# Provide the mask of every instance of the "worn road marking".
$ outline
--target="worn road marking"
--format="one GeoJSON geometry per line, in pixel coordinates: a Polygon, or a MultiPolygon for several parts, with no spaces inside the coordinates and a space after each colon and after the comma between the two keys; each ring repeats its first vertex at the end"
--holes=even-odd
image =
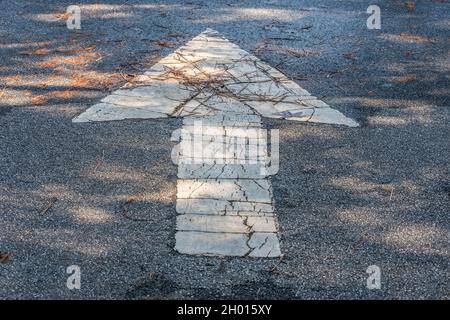
{"type": "Polygon", "coordinates": [[[359,126],[356,122],[316,98],[281,73],[222,37],[214,30],[208,29],[157,63],[134,82],[127,84],[84,112],[72,121],[79,122],[176,117],[183,117],[183,127],[172,135],[172,140],[179,142],[172,154],[178,165],[177,200],[176,250],[184,254],[265,257],[276,257],[281,255],[276,218],[269,175],[276,173],[270,170],[273,160],[268,151],[268,138],[261,121],[261,116],[288,120],[346,125],[352,127],[359,126]]]}

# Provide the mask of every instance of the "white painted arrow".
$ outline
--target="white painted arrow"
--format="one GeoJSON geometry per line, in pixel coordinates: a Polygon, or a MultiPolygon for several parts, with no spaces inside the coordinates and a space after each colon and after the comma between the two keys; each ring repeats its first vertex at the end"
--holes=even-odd
{"type": "Polygon", "coordinates": [[[175,153],[178,169],[177,198],[177,216],[176,251],[189,254],[271,257],[281,256],[277,233],[277,221],[274,213],[272,191],[268,175],[274,173],[267,168],[274,163],[273,158],[269,159],[267,149],[267,137],[262,128],[261,116],[288,120],[359,126],[356,122],[314,97],[281,73],[222,37],[214,30],[208,29],[162,60],[131,84],[127,84],[75,118],[73,122],[103,121],[173,117],[184,117],[182,130],[172,137],[180,141],[175,153]]]}

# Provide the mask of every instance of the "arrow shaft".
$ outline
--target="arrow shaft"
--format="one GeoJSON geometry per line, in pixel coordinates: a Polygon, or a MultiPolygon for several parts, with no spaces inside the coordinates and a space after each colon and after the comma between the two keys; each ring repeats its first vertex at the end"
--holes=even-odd
{"type": "Polygon", "coordinates": [[[264,173],[267,169],[267,137],[261,124],[261,118],[250,111],[246,113],[223,112],[212,116],[184,119],[180,137],[178,164],[177,199],[177,215],[176,251],[187,254],[266,257],[276,257],[281,254],[277,234],[278,230],[276,218],[273,209],[272,190],[269,177],[264,173]]]}

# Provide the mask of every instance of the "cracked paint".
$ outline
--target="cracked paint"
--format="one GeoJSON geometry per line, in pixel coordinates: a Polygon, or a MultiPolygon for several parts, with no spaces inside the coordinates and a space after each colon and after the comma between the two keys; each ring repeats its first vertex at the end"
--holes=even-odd
{"type": "Polygon", "coordinates": [[[217,255],[273,258],[282,255],[278,238],[278,225],[275,213],[268,167],[271,162],[267,150],[267,136],[261,136],[262,124],[261,117],[276,118],[297,121],[337,124],[353,127],[358,126],[356,122],[319,100],[280,72],[221,36],[214,30],[208,29],[189,42],[161,60],[132,83],[128,83],[76,117],[72,122],[108,121],[128,119],[148,119],[172,117],[183,117],[183,127],[172,134],[171,140],[179,142],[171,154],[178,164],[177,198],[176,209],[178,214],[175,250],[181,253],[197,255],[217,255]],[[203,131],[198,143],[195,126],[200,119],[203,131]]]}

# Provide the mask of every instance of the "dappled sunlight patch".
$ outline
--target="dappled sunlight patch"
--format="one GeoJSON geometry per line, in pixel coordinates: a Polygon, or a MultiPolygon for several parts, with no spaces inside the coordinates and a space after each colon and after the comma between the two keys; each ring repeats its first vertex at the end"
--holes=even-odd
{"type": "Polygon", "coordinates": [[[94,94],[90,94],[89,92],[76,90],[50,90],[42,94],[35,94],[30,90],[22,90],[0,89],[0,106],[14,107],[33,106],[45,106],[56,102],[60,100],[66,100],[68,101],[75,98],[95,98],[98,97],[94,94]]]}
{"type": "Polygon", "coordinates": [[[128,18],[137,18],[136,15],[137,14],[126,12],[107,12],[109,13],[97,14],[96,13],[95,18],[102,19],[109,19],[128,18]]]}
{"type": "Polygon", "coordinates": [[[172,199],[170,195],[174,194],[175,188],[174,184],[167,182],[161,182],[158,190],[154,190],[151,192],[141,192],[131,195],[122,195],[118,197],[118,200],[127,203],[141,202],[144,203],[160,203],[169,206],[173,205],[172,199]]]}
{"type": "Polygon", "coordinates": [[[437,43],[437,40],[435,39],[424,36],[418,35],[412,35],[406,32],[401,32],[403,33],[400,33],[399,37],[404,41],[415,43],[423,44],[424,43],[437,43]]]}
{"type": "MultiPolygon", "coordinates": [[[[148,10],[165,10],[173,8],[180,7],[179,5],[163,4],[128,4],[125,6],[122,4],[77,4],[83,13],[84,17],[102,19],[134,18],[139,11],[148,10]]],[[[29,19],[34,21],[56,23],[64,23],[72,14],[62,11],[61,12],[30,14],[24,15],[29,19]]]]}
{"type": "Polygon", "coordinates": [[[86,77],[79,75],[74,75],[72,78],[71,82],[71,86],[75,88],[89,88],[91,83],[86,77]]]}
{"type": "Polygon", "coordinates": [[[207,17],[196,19],[198,21],[204,23],[212,21],[215,23],[219,23],[237,21],[260,20],[277,19],[275,20],[288,22],[297,21],[310,14],[306,12],[301,12],[297,10],[278,9],[272,8],[258,8],[252,7],[250,8],[228,8],[219,13],[213,17],[207,17]]]}
{"type": "Polygon", "coordinates": [[[4,88],[0,90],[0,96],[1,94],[0,101],[0,106],[6,106],[10,107],[17,106],[22,106],[30,103],[30,100],[33,94],[30,90],[17,90],[6,88],[4,88]]]}
{"type": "MultiPolygon", "coordinates": [[[[447,54],[448,55],[443,54],[440,56],[434,56],[433,59],[428,60],[424,60],[416,62],[417,67],[418,67],[422,70],[431,71],[435,72],[437,74],[441,74],[445,75],[449,73],[450,71],[450,49],[447,54]]],[[[427,78],[428,81],[440,81],[437,79],[435,74],[434,77],[431,73],[427,78]]]]}
{"type": "Polygon", "coordinates": [[[371,161],[366,161],[360,160],[362,161],[357,161],[352,163],[352,166],[358,168],[366,169],[370,169],[373,165],[373,162],[371,161]]]}
{"type": "Polygon", "coordinates": [[[316,56],[321,55],[322,51],[317,49],[311,48],[301,48],[287,47],[283,47],[267,43],[260,45],[253,51],[256,53],[265,53],[269,52],[281,54],[288,55],[295,57],[301,57],[316,56]]]}
{"type": "Polygon", "coordinates": [[[409,123],[407,120],[401,117],[397,116],[382,116],[376,115],[375,116],[371,116],[368,120],[369,124],[374,125],[405,125],[409,123]]]}
{"type": "Polygon", "coordinates": [[[79,233],[71,229],[58,228],[60,229],[48,228],[50,229],[36,229],[34,235],[33,239],[28,241],[38,242],[36,244],[55,250],[59,250],[71,252],[75,252],[94,257],[105,257],[113,248],[104,241],[110,239],[98,239],[98,234],[95,241],[88,238],[89,234],[84,233],[81,240],[79,233]]]}
{"type": "Polygon", "coordinates": [[[31,98],[31,104],[37,106],[45,104],[48,100],[48,98],[44,95],[36,95],[31,98]]]}
{"type": "Polygon", "coordinates": [[[70,84],[67,78],[60,75],[48,75],[50,76],[43,77],[43,80],[41,76],[41,81],[42,85],[44,88],[51,87],[59,87],[66,86],[70,85],[70,84]]]}
{"type": "Polygon", "coordinates": [[[5,85],[12,85],[22,80],[22,76],[18,75],[11,75],[13,76],[0,77],[0,81],[5,85]]]}
{"type": "Polygon", "coordinates": [[[27,14],[26,17],[27,18],[34,21],[45,22],[58,22],[64,20],[66,20],[70,15],[64,12],[57,12],[55,13],[47,13],[31,14],[27,14]]]}
{"type": "Polygon", "coordinates": [[[394,62],[396,63],[391,63],[387,64],[385,68],[386,68],[387,71],[395,73],[402,73],[406,71],[410,66],[410,64],[406,62],[394,62]]]}
{"type": "Polygon", "coordinates": [[[54,102],[54,100],[69,100],[78,97],[96,97],[87,93],[93,90],[108,91],[126,81],[132,81],[133,75],[125,75],[115,72],[100,72],[93,70],[86,70],[93,63],[102,57],[100,54],[95,52],[96,46],[93,45],[82,48],[77,48],[61,46],[55,49],[39,48],[35,50],[27,51],[27,54],[39,57],[42,56],[53,56],[53,57],[32,63],[32,66],[40,70],[39,75],[35,74],[16,74],[0,76],[0,97],[2,106],[24,106],[28,105],[39,106],[54,102]],[[26,90],[18,90],[14,87],[30,87],[26,90]],[[64,54],[70,54],[68,57],[64,54]],[[54,56],[55,52],[58,56],[54,56]]]}
{"type": "Polygon", "coordinates": [[[262,20],[269,19],[275,19],[283,21],[291,21],[303,18],[308,14],[305,12],[296,11],[284,9],[266,8],[259,8],[253,7],[251,8],[236,8],[232,10],[235,15],[243,16],[247,18],[262,20]]]}
{"type": "Polygon", "coordinates": [[[64,53],[75,54],[73,53],[80,54],[84,54],[93,53],[96,48],[96,46],[95,45],[91,45],[86,47],[70,48],[62,46],[61,46],[55,49],[55,51],[60,53],[64,53]]]}
{"type": "Polygon", "coordinates": [[[100,223],[109,222],[113,220],[114,216],[109,213],[103,209],[91,207],[80,206],[72,209],[70,209],[71,214],[73,215],[74,219],[81,223],[94,223],[92,224],[100,223]]]}
{"type": "MultiPolygon", "coordinates": [[[[86,178],[119,183],[129,182],[141,184],[148,178],[148,173],[136,168],[130,169],[132,168],[115,163],[108,162],[101,156],[86,167],[81,176],[86,178]]],[[[173,182],[169,181],[159,181],[157,188],[151,188],[153,192],[142,193],[138,193],[139,201],[145,201],[149,202],[156,201],[163,202],[168,205],[170,205],[171,201],[170,195],[175,192],[175,187],[173,182]]],[[[130,195],[118,195],[116,196],[111,196],[111,200],[129,201],[130,195]]]]}
{"type": "Polygon", "coordinates": [[[44,68],[54,68],[65,65],[80,66],[84,66],[88,64],[96,61],[102,57],[98,54],[94,53],[87,53],[82,55],[77,56],[63,57],[57,57],[42,61],[37,63],[37,66],[44,68]]]}
{"type": "MultiPolygon", "coordinates": [[[[35,42],[27,39],[22,42],[18,43],[0,43],[0,49],[14,49],[39,47],[43,47],[51,45],[52,41],[39,41],[35,42]]],[[[29,49],[28,51],[25,52],[29,52],[29,49]]]]}
{"type": "Polygon", "coordinates": [[[100,158],[95,161],[87,168],[83,175],[91,178],[95,178],[103,180],[112,181],[125,181],[140,182],[146,175],[146,173],[135,168],[131,170],[127,167],[117,164],[108,162],[107,160],[100,158]]]}
{"type": "Polygon", "coordinates": [[[33,195],[39,198],[44,199],[52,198],[61,199],[63,198],[68,199],[72,199],[78,196],[78,193],[74,192],[75,191],[66,184],[56,183],[42,183],[40,187],[32,191],[33,195]]]}
{"type": "Polygon", "coordinates": [[[76,96],[77,94],[77,92],[73,90],[64,90],[62,91],[55,91],[51,92],[51,95],[56,98],[61,99],[70,99],[76,96]]]}
{"type": "Polygon", "coordinates": [[[358,177],[354,176],[344,176],[340,177],[331,177],[328,183],[330,186],[347,188],[350,187],[355,188],[362,192],[377,190],[380,186],[378,183],[370,182],[358,177]]]}
{"type": "Polygon", "coordinates": [[[450,255],[450,242],[447,240],[450,239],[450,231],[446,229],[433,225],[415,224],[404,225],[395,227],[390,231],[383,235],[382,240],[385,243],[397,249],[426,254],[432,254],[449,257],[450,255]]]}
{"type": "Polygon", "coordinates": [[[47,48],[38,48],[32,50],[18,52],[20,53],[18,54],[31,56],[40,55],[47,55],[51,53],[51,51],[47,48]]]}
{"type": "MultiPolygon", "coordinates": [[[[124,4],[80,4],[80,9],[92,15],[96,14],[95,17],[100,17],[108,11],[112,11],[117,13],[119,11],[124,10],[124,4]]],[[[129,3],[125,8],[134,9],[154,10],[169,9],[180,7],[180,5],[172,4],[137,4],[129,3]]]]}
{"type": "Polygon", "coordinates": [[[364,107],[383,108],[396,108],[400,109],[413,108],[419,105],[427,106],[427,102],[425,100],[411,99],[388,98],[376,97],[355,96],[351,97],[337,97],[330,100],[331,103],[336,104],[341,104],[343,105],[351,103],[357,104],[364,107]]]}
{"type": "MultiPolygon", "coordinates": [[[[341,140],[343,137],[343,133],[337,130],[327,130],[327,131],[326,135],[322,135],[321,134],[319,138],[315,133],[311,133],[303,130],[281,130],[280,133],[280,138],[282,142],[284,142],[295,141],[298,139],[311,139],[320,138],[320,140],[341,140]]],[[[284,144],[282,143],[281,143],[280,147],[283,148],[284,144]]]]}
{"type": "MultiPolygon", "coordinates": [[[[419,198],[424,195],[424,191],[423,187],[419,186],[417,181],[411,180],[403,180],[399,182],[383,183],[379,183],[373,180],[373,177],[359,176],[361,177],[353,176],[342,176],[338,177],[334,177],[328,180],[327,186],[336,187],[346,190],[355,190],[363,193],[378,192],[382,198],[392,200],[398,200],[400,195],[407,193],[410,197],[414,197],[419,198]]],[[[368,171],[369,170],[374,168],[367,167],[368,171]]],[[[403,203],[404,207],[409,204],[403,203]]]]}
{"type": "Polygon", "coordinates": [[[89,53],[78,56],[75,56],[61,59],[61,63],[63,64],[74,65],[83,66],[87,64],[95,61],[100,58],[100,55],[95,53],[89,53]]]}
{"type": "Polygon", "coordinates": [[[53,16],[58,20],[66,20],[71,17],[72,14],[68,12],[64,12],[60,13],[54,13],[53,16]]]}
{"type": "Polygon", "coordinates": [[[58,55],[38,62],[37,61],[36,66],[43,68],[56,68],[60,66],[85,66],[93,62],[95,62],[101,59],[101,54],[95,51],[96,47],[95,45],[92,45],[84,47],[70,47],[60,46],[55,49],[41,48],[29,51],[23,53],[31,56],[52,55],[58,55]]]}
{"type": "MultiPolygon", "coordinates": [[[[334,188],[351,191],[351,193],[360,195],[369,198],[375,198],[384,201],[392,201],[393,184],[382,184],[370,181],[369,179],[364,177],[350,176],[343,176],[341,177],[333,177],[325,184],[324,188],[334,188]]],[[[329,155],[332,156],[332,153],[329,155]]]]}
{"type": "Polygon", "coordinates": [[[137,83],[127,84],[126,89],[117,90],[73,120],[74,122],[122,120],[128,118],[163,118],[168,116],[205,115],[219,114],[225,110],[216,107],[205,107],[203,99],[209,100],[207,96],[192,97],[208,92],[222,98],[220,104],[227,104],[225,97],[234,101],[233,105],[247,106],[259,114],[267,117],[309,122],[339,124],[357,128],[358,123],[342,114],[314,96],[278,71],[219,35],[215,30],[207,29],[171,54],[162,59],[145,73],[147,81],[139,77],[142,83],[139,88],[131,89],[137,83]]]}
{"type": "Polygon", "coordinates": [[[87,92],[78,90],[52,90],[52,87],[49,87],[43,83],[41,89],[49,89],[45,92],[40,91],[40,93],[34,93],[33,90],[17,90],[6,88],[0,89],[0,106],[16,107],[25,106],[43,106],[56,101],[61,100],[67,100],[84,97],[89,98],[95,97],[87,92]]]}
{"type": "Polygon", "coordinates": [[[342,211],[337,214],[337,218],[341,221],[347,224],[350,224],[358,226],[372,226],[372,227],[381,225],[385,222],[383,220],[377,212],[368,210],[365,208],[361,208],[357,207],[357,208],[342,211]]]}
{"type": "Polygon", "coordinates": [[[416,81],[417,80],[417,76],[413,74],[409,74],[409,75],[398,76],[390,77],[389,80],[391,82],[395,82],[401,84],[405,84],[416,81]]]}
{"type": "Polygon", "coordinates": [[[408,43],[421,44],[434,44],[438,42],[438,41],[439,40],[420,35],[412,35],[406,32],[403,32],[398,35],[390,34],[384,34],[378,37],[380,37],[380,38],[394,42],[408,43]]]}
{"type": "Polygon", "coordinates": [[[33,87],[38,89],[42,89],[56,87],[66,86],[71,85],[67,78],[57,74],[42,74],[38,76],[34,75],[18,75],[14,76],[0,77],[0,83],[4,85],[8,89],[12,89],[16,86],[29,87],[33,87]]]}
{"type": "Polygon", "coordinates": [[[111,73],[92,71],[88,71],[81,74],[73,74],[71,81],[71,86],[79,89],[86,88],[92,89],[92,88],[105,90],[109,90],[119,85],[125,81],[130,80],[130,78],[122,75],[119,73],[111,73]]]}

